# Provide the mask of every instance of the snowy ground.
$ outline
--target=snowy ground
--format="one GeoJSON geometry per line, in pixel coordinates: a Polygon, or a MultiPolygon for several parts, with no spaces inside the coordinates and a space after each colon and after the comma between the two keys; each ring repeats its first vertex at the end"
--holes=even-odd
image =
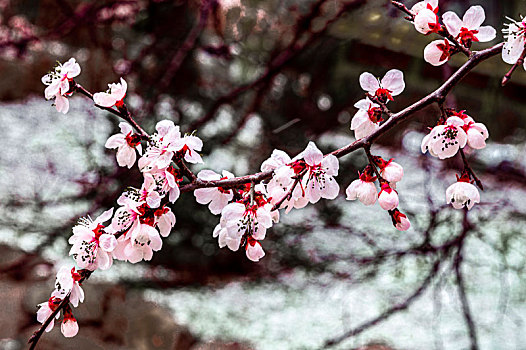
{"type": "MultiPolygon", "coordinates": [[[[371,271],[343,257],[370,255],[370,247],[357,235],[324,225],[319,212],[311,207],[282,216],[281,227],[293,227],[299,224],[312,228],[306,233],[298,232],[289,243],[316,261],[323,261],[329,256],[341,257],[317,272],[299,267],[282,272],[273,280],[255,281],[249,278],[210,287],[183,288],[163,291],[147,290],[144,297],[171,308],[176,320],[204,338],[247,341],[259,349],[318,349],[328,339],[373,318],[391,305],[405,299],[423,279],[429,268],[429,261],[411,256],[398,260],[388,260],[371,271]],[[350,275],[345,280],[334,276],[343,273],[350,275]]],[[[83,216],[89,205],[89,200],[65,204],[65,198],[76,196],[81,190],[80,183],[96,183],[100,169],[111,170],[113,166],[112,154],[105,153],[103,146],[113,124],[80,99],[72,99],[72,109],[66,116],[57,113],[48,102],[37,99],[26,103],[0,106],[2,147],[10,151],[0,153],[0,192],[5,204],[0,206],[1,218],[0,241],[16,245],[30,252],[43,239],[39,225],[51,222],[63,223],[73,217],[83,216]],[[38,197],[38,207],[9,212],[5,203],[33,201],[38,197]],[[35,212],[39,213],[38,222],[28,222],[35,212]]],[[[525,190],[513,185],[505,186],[493,179],[483,179],[487,188],[482,194],[482,203],[470,211],[470,218],[479,228],[466,240],[464,269],[469,301],[474,315],[481,349],[526,349],[526,299],[524,275],[526,260],[525,190]]],[[[377,206],[365,207],[359,203],[345,201],[343,195],[331,203],[341,214],[340,221],[357,232],[366,232],[380,248],[403,249],[421,241],[423,229],[429,221],[429,208],[443,206],[445,189],[454,181],[454,172],[440,171],[441,162],[429,160],[430,173],[422,171],[419,147],[422,134],[408,133],[404,140],[405,151],[398,155],[385,149],[373,148],[373,153],[397,159],[405,168],[406,175],[398,188],[402,210],[408,212],[414,228],[404,233],[394,230],[387,215],[377,206]]],[[[336,348],[347,349],[374,341],[387,343],[398,349],[469,349],[469,340],[449,262],[444,262],[437,280],[408,308],[336,348]]],[[[479,163],[490,168],[505,159],[524,171],[526,166],[525,145],[491,145],[477,153],[479,163]]],[[[222,165],[240,175],[247,168],[248,156],[234,146],[218,149],[204,162],[219,171],[218,157],[222,165]]],[[[445,221],[433,233],[434,242],[442,242],[460,230],[461,213],[446,209],[439,218],[445,221]]],[[[103,279],[144,275],[145,267],[117,265],[112,270],[99,276],[103,279]]],[[[318,143],[328,149],[341,146],[352,140],[344,132],[323,137],[318,143]]],[[[238,141],[254,147],[254,135],[261,126],[257,117],[247,124],[238,141]]],[[[274,245],[271,230],[263,244],[268,253],[262,266],[271,269],[276,262],[272,252],[288,248],[274,245]]],[[[357,154],[342,160],[342,174],[353,177],[363,155],[357,154]]],[[[44,250],[45,255],[55,260],[67,249],[65,241],[59,241],[44,250]]],[[[348,184],[352,179],[341,176],[340,183],[348,184]]],[[[221,126],[204,131],[211,134],[221,126]]]]}

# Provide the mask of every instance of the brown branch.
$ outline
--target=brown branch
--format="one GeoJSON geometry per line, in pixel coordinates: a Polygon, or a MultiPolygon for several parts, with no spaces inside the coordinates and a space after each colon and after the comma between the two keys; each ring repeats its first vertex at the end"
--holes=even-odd
{"type": "MultiPolygon", "coordinates": [[[[339,158],[343,156],[351,153],[360,148],[364,148],[366,145],[371,144],[378,138],[398,124],[406,120],[416,112],[435,102],[443,101],[449,92],[475,67],[481,62],[498,54],[502,51],[503,42],[487,49],[473,53],[472,57],[463,65],[445,82],[437,89],[421,99],[399,112],[392,114],[392,117],[383,124],[374,132],[370,135],[329,153],[339,158]]],[[[233,188],[252,182],[258,183],[272,177],[272,171],[269,171],[222,180],[206,181],[198,179],[191,183],[180,187],[181,192],[185,192],[192,191],[198,188],[214,187],[233,188]]]]}
{"type": "Polygon", "coordinates": [[[410,17],[407,18],[409,21],[413,21],[415,16],[415,14],[402,3],[397,1],[392,0],[390,3],[401,11],[405,13],[410,17]]]}
{"type": "Polygon", "coordinates": [[[184,161],[181,157],[176,157],[175,164],[179,167],[185,177],[186,176],[192,183],[194,182],[198,179],[196,175],[190,170],[184,161]]]}
{"type": "Polygon", "coordinates": [[[459,149],[459,154],[460,152],[463,162],[464,166],[464,170],[468,172],[471,176],[475,182],[478,187],[482,190],[484,190],[483,185],[479,178],[477,177],[475,173],[470,166],[466,157],[463,149],[459,149]]]}
{"type": "Polygon", "coordinates": [[[505,75],[502,80],[501,83],[502,86],[505,86],[511,79],[512,75],[516,68],[522,65],[523,65],[526,55],[526,46],[525,46],[518,60],[517,61],[505,75]]]}

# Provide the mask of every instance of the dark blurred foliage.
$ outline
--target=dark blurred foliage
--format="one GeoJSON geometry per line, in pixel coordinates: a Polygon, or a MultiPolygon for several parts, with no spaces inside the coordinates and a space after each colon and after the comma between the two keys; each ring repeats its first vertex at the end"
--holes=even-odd
{"type": "MultiPolygon", "coordinates": [[[[397,68],[404,71],[407,87],[392,108],[398,110],[422,97],[435,88],[463,62],[464,57],[456,57],[449,66],[433,67],[423,62],[422,51],[430,38],[418,34],[386,0],[318,1],[263,0],[193,1],[132,0],[95,1],[43,0],[0,0],[0,101],[24,100],[30,95],[43,96],[40,79],[57,60],[62,62],[75,56],[83,68],[78,81],[92,92],[105,90],[107,84],[123,77],[130,83],[127,101],[142,126],[152,131],[156,121],[166,118],[173,120],[184,131],[200,130],[227,110],[232,116],[234,126],[205,139],[204,155],[223,145],[243,147],[235,137],[253,114],[259,114],[263,123],[262,134],[252,136],[265,140],[251,150],[249,170],[255,172],[275,147],[295,154],[326,131],[337,129],[347,130],[354,111],[353,104],[364,95],[358,84],[358,75],[365,70],[381,77],[388,69],[397,68]]],[[[181,197],[176,206],[177,223],[174,232],[152,262],[177,270],[180,277],[175,283],[207,282],[218,274],[243,274],[256,267],[239,253],[219,249],[211,233],[218,220],[188,194],[181,197]]],[[[499,87],[500,78],[509,68],[498,57],[482,64],[456,88],[447,104],[465,109],[479,121],[486,123],[493,141],[510,143],[524,141],[526,74],[520,69],[505,89],[499,87]]],[[[94,210],[112,206],[120,189],[131,184],[139,186],[141,179],[135,171],[121,170],[106,175],[88,196],[98,203],[94,210]]],[[[424,130],[436,121],[438,109],[430,107],[381,138],[379,142],[397,148],[402,134],[409,129],[424,130]]],[[[484,1],[488,23],[500,29],[505,15],[516,17],[524,1],[484,1]]],[[[283,252],[277,252],[282,269],[309,262],[309,258],[292,244],[283,252]]],[[[273,230],[269,251],[298,234],[311,229],[284,225],[273,230]]],[[[319,209],[325,225],[339,226],[339,214],[329,203],[321,203],[319,209]]],[[[475,1],[442,1],[441,8],[462,13],[475,1]]],[[[352,158],[350,162],[341,164],[347,173],[353,173],[365,160],[352,158]]],[[[52,236],[69,237],[70,221],[52,236]]]]}

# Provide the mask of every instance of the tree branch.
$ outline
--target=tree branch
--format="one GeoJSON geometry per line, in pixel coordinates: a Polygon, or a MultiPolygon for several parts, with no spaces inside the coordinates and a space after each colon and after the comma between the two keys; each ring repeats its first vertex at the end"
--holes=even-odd
{"type": "MultiPolygon", "coordinates": [[[[399,112],[395,113],[378,129],[370,135],[329,153],[339,158],[343,156],[351,153],[358,149],[363,148],[368,144],[372,144],[375,140],[398,124],[406,120],[418,111],[435,102],[443,101],[449,92],[475,67],[481,62],[498,54],[502,51],[503,43],[501,43],[484,50],[476,52],[445,82],[437,89],[421,99],[399,112]]],[[[233,188],[251,182],[258,183],[272,177],[272,171],[267,171],[223,180],[207,181],[198,179],[191,183],[180,187],[181,192],[185,192],[192,191],[199,188],[214,187],[233,188]]]]}

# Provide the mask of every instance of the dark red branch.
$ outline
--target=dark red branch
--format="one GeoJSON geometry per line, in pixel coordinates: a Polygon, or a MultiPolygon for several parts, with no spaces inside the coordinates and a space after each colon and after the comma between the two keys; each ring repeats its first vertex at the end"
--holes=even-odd
{"type": "MultiPolygon", "coordinates": [[[[398,124],[408,119],[416,112],[435,102],[443,101],[449,92],[476,66],[481,62],[498,54],[502,51],[503,42],[487,49],[473,53],[472,57],[463,65],[443,84],[437,89],[421,99],[399,112],[392,114],[391,118],[381,125],[380,128],[370,135],[347,145],[330,153],[339,158],[343,156],[351,153],[358,149],[363,148],[367,145],[372,144],[375,140],[398,124]]],[[[272,177],[272,171],[268,171],[229,179],[212,181],[197,180],[180,188],[181,192],[185,192],[192,191],[198,188],[213,187],[234,188],[250,182],[258,183],[272,177]]]]}

